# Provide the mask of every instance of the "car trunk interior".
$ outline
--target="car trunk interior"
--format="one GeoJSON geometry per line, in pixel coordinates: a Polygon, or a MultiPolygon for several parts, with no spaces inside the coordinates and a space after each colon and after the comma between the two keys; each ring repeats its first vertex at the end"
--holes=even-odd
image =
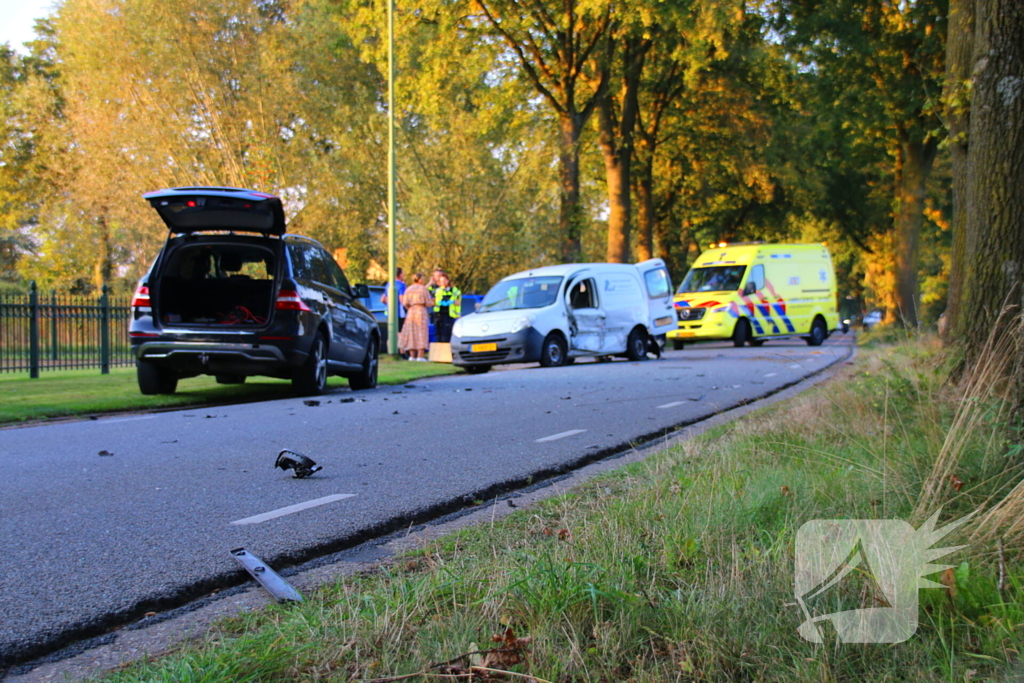
{"type": "Polygon", "coordinates": [[[266,324],[272,312],[276,258],[271,250],[257,245],[205,243],[184,245],[172,252],[159,279],[156,303],[156,313],[163,325],[181,324],[192,326],[233,327],[260,327],[266,324]]]}

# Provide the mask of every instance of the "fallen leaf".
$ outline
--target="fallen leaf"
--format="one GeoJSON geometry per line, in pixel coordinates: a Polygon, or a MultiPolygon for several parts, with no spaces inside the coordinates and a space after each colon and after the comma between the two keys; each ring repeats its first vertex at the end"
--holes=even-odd
{"type": "Polygon", "coordinates": [[[558,531],[558,536],[559,540],[563,540],[564,541],[570,539],[570,533],[568,529],[563,528],[558,531]]]}
{"type": "Polygon", "coordinates": [[[959,492],[962,488],[965,483],[955,475],[951,475],[949,479],[950,483],[955,491],[959,492]]]}
{"type": "Polygon", "coordinates": [[[942,573],[940,579],[941,584],[945,587],[948,595],[951,600],[955,599],[957,594],[956,587],[955,573],[952,567],[948,567],[942,573]]]}
{"type": "Polygon", "coordinates": [[[781,492],[783,497],[791,497],[792,495],[791,489],[788,486],[784,485],[781,488],[781,492]]]}
{"type": "Polygon", "coordinates": [[[501,645],[500,647],[487,651],[482,662],[478,666],[484,668],[507,668],[524,662],[528,654],[528,645],[532,641],[532,637],[517,638],[511,626],[508,626],[503,633],[492,636],[491,640],[501,645]]]}

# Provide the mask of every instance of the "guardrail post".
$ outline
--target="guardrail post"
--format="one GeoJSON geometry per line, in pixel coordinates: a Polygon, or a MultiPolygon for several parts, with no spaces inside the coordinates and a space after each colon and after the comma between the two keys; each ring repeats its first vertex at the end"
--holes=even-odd
{"type": "Polygon", "coordinates": [[[110,368],[110,319],[111,313],[108,292],[108,286],[104,284],[101,290],[100,307],[101,305],[101,374],[109,374],[110,368]]]}
{"type": "Polygon", "coordinates": [[[30,282],[29,303],[30,314],[29,333],[30,350],[29,361],[30,378],[39,378],[40,355],[39,338],[39,307],[37,286],[34,280],[30,282]]]}

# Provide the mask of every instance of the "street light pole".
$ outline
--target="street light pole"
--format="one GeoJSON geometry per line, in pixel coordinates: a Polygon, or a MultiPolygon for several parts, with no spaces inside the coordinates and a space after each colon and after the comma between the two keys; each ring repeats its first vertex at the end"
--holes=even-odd
{"type": "Polygon", "coordinates": [[[387,0],[388,4],[387,14],[388,62],[388,132],[387,185],[388,239],[388,275],[389,279],[388,292],[388,351],[396,359],[400,358],[398,346],[398,312],[396,246],[396,206],[395,183],[396,178],[395,161],[395,98],[394,81],[395,77],[394,54],[394,0],[387,0]]]}

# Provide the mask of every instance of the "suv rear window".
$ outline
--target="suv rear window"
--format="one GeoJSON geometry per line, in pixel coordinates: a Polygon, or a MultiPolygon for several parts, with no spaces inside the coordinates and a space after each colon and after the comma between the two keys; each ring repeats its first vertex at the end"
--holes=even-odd
{"type": "Polygon", "coordinates": [[[230,279],[235,280],[272,280],[274,276],[274,255],[267,249],[255,246],[232,244],[212,244],[181,247],[173,253],[163,271],[163,277],[184,280],[230,279]]]}

